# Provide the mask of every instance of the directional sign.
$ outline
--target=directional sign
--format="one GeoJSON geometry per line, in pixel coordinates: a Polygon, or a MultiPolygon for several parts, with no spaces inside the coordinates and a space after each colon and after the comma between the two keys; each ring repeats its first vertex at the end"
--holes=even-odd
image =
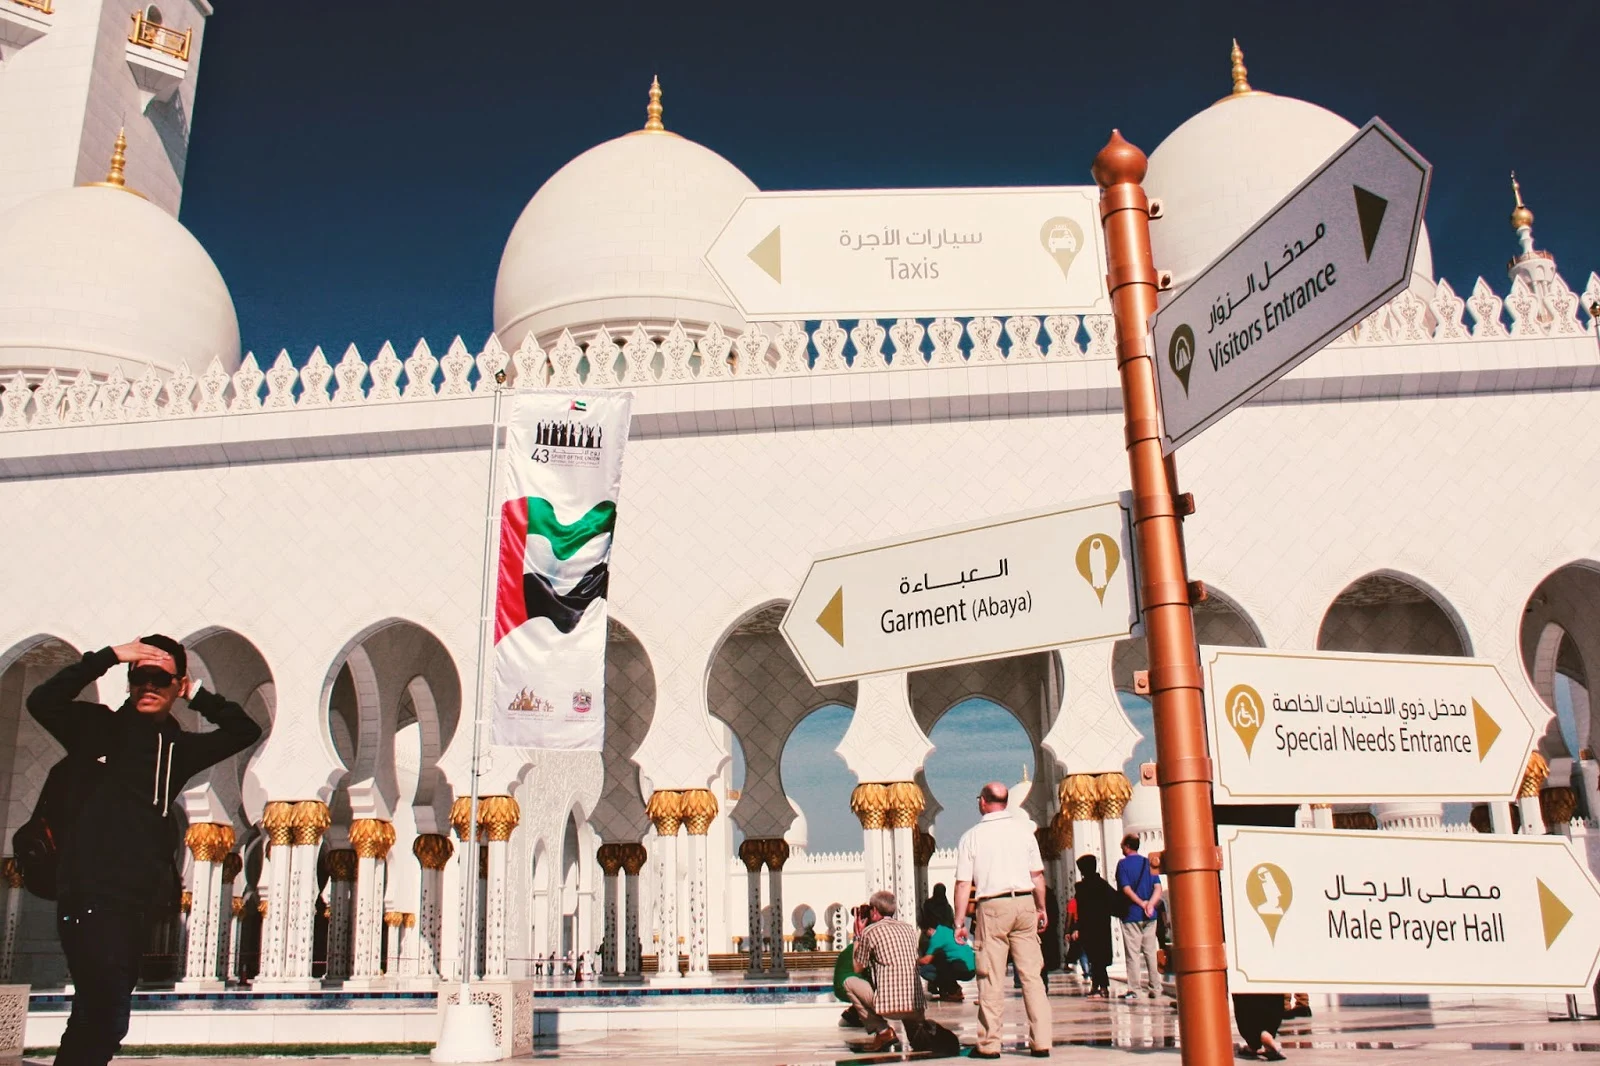
{"type": "Polygon", "coordinates": [[[1250,231],[1209,266],[1152,319],[1151,335],[1164,427],[1163,448],[1168,454],[1258,393],[1406,287],[1415,254],[1432,167],[1376,117],[1250,231]]]}
{"type": "Polygon", "coordinates": [[[708,251],[705,260],[748,320],[791,320],[1110,312],[1096,187],[1084,187],[841,191],[761,193],[746,197],[708,251]]]}
{"type": "Polygon", "coordinates": [[[1416,800],[1470,800],[1515,796],[1536,738],[1549,714],[1527,715],[1492,661],[1471,658],[1308,652],[1206,646],[1201,648],[1210,743],[1219,802],[1370,802],[1416,800]]]}
{"type": "Polygon", "coordinates": [[[1600,888],[1571,844],[1560,836],[1412,835],[1381,832],[1219,827],[1223,856],[1223,904],[1231,988],[1236,991],[1407,992],[1460,992],[1479,990],[1543,992],[1589,989],[1600,966],[1600,888]]]}
{"type": "Polygon", "coordinates": [[[781,625],[782,633],[814,684],[834,683],[873,674],[929,668],[1128,636],[1137,619],[1128,513],[1121,500],[1110,498],[987,520],[816,556],[781,625]]]}

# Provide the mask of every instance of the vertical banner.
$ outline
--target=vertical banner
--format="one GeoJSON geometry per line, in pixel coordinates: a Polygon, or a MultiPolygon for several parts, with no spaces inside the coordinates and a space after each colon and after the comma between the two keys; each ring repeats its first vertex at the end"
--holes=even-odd
{"type": "Polygon", "coordinates": [[[615,528],[622,459],[630,422],[631,394],[604,392],[537,392],[519,393],[508,427],[494,634],[494,740],[496,744],[548,749],[601,750],[604,734],[604,684],[610,549],[615,528]]]}

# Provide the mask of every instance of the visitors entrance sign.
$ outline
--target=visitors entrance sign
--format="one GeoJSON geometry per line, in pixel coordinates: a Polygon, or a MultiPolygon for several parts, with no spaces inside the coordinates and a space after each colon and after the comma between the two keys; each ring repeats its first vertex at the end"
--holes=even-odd
{"type": "MultiPolygon", "coordinates": [[[[1286,651],[1204,645],[1201,649],[1209,737],[1218,802],[1351,802],[1475,800],[1515,796],[1536,738],[1536,728],[1493,662],[1471,658],[1286,651]]],[[[1539,731],[1548,716],[1537,715],[1539,731]]]]}
{"type": "Polygon", "coordinates": [[[783,619],[781,631],[814,685],[839,682],[873,674],[930,668],[1129,636],[1137,620],[1128,503],[1113,497],[966,524],[817,555],[783,619]]]}
{"type": "Polygon", "coordinates": [[[1151,319],[1151,332],[1163,425],[1163,451],[1169,454],[1258,393],[1406,287],[1417,247],[1432,166],[1376,117],[1151,319]]]}
{"type": "Polygon", "coordinates": [[[754,321],[1111,312],[1096,187],[1072,187],[815,191],[756,193],[744,199],[706,254],[706,262],[746,318],[754,321]]]}
{"type": "Polygon", "coordinates": [[[1231,988],[1236,991],[1448,993],[1478,990],[1560,993],[1590,988],[1600,967],[1600,890],[1585,863],[1563,836],[1411,835],[1381,832],[1218,827],[1223,854],[1223,904],[1231,988]]]}

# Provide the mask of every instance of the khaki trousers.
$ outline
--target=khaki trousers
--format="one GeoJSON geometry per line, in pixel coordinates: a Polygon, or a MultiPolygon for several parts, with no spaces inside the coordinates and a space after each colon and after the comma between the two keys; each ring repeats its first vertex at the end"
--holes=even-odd
{"type": "Polygon", "coordinates": [[[1000,1051],[1002,1042],[1005,971],[1008,954],[1021,980],[1023,1000],[1029,1025],[1029,1042],[1031,1050],[1046,1050],[1052,1046],[1053,1034],[1050,1007],[1042,977],[1043,961],[1037,925],[1037,912],[1031,895],[981,900],[977,909],[976,965],[979,997],[978,1020],[978,1050],[987,1053],[1000,1051]]]}
{"type": "Polygon", "coordinates": [[[1150,999],[1159,997],[1162,990],[1162,978],[1158,962],[1157,921],[1151,919],[1139,922],[1123,922],[1122,927],[1128,993],[1138,993],[1141,982],[1141,974],[1150,999]]]}

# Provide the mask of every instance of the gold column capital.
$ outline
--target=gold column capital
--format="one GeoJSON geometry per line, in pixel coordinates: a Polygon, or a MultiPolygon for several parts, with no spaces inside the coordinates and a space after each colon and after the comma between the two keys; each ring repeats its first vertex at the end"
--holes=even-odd
{"type": "Polygon", "coordinates": [[[713,792],[708,789],[690,789],[680,793],[681,818],[688,834],[692,836],[706,836],[719,810],[717,801],[713,792]]]}
{"type": "Polygon", "coordinates": [[[640,842],[632,842],[619,845],[622,849],[622,862],[624,871],[631,877],[636,877],[640,875],[648,861],[648,849],[640,842]]]}
{"type": "Polygon", "coordinates": [[[6,856],[0,863],[0,876],[3,876],[9,888],[21,888],[25,885],[22,870],[15,856],[6,856]]]}
{"type": "Polygon", "coordinates": [[[881,783],[866,782],[857,785],[853,790],[849,801],[851,809],[857,816],[864,830],[882,829],[886,826],[889,803],[887,786],[881,783]]]}
{"type": "Polygon", "coordinates": [[[486,836],[488,840],[501,842],[508,841],[513,831],[520,823],[520,807],[515,799],[508,795],[480,796],[479,803],[478,818],[481,835],[486,836]]]}
{"type": "Polygon", "coordinates": [[[1120,818],[1132,794],[1132,785],[1124,774],[1119,771],[1097,774],[1096,783],[1098,797],[1096,811],[1097,816],[1102,820],[1120,818]]]}
{"type": "Polygon", "coordinates": [[[377,819],[356,819],[351,824],[349,835],[350,842],[358,858],[384,859],[395,841],[396,835],[393,823],[377,819]]]}
{"type": "Polygon", "coordinates": [[[270,801],[265,805],[261,822],[262,828],[267,834],[270,843],[274,845],[289,845],[293,840],[293,816],[294,804],[286,801],[270,801]]]}
{"type": "Polygon", "coordinates": [[[314,845],[319,844],[325,831],[331,824],[331,816],[328,805],[318,800],[308,800],[295,803],[291,815],[291,827],[292,843],[296,845],[314,845]]]}
{"type": "Polygon", "coordinates": [[[325,858],[330,881],[350,883],[355,881],[358,861],[358,854],[352,849],[329,850],[325,858]]]}
{"type": "Polygon", "coordinates": [[[1549,764],[1541,753],[1534,751],[1530,757],[1526,770],[1519,787],[1518,798],[1528,798],[1537,797],[1549,776],[1549,764]]]}
{"type": "Polygon", "coordinates": [[[185,835],[185,843],[191,851],[196,862],[216,863],[224,861],[231,851],[235,840],[234,828],[230,825],[217,823],[196,823],[189,826],[185,835]]]}
{"type": "Polygon", "coordinates": [[[899,781],[886,784],[886,826],[892,829],[915,828],[919,817],[926,805],[926,799],[920,787],[913,781],[899,781]]]}
{"type": "Polygon", "coordinates": [[[647,814],[654,826],[658,835],[662,837],[675,837],[682,822],[683,810],[682,794],[677,791],[657,789],[652,794],[646,805],[647,814]]]}
{"type": "Polygon", "coordinates": [[[415,839],[412,849],[414,855],[425,869],[436,870],[443,870],[454,852],[454,846],[448,836],[437,834],[422,834],[415,839]]]}
{"type": "Polygon", "coordinates": [[[1095,820],[1097,816],[1096,811],[1100,798],[1098,785],[1095,776],[1086,774],[1072,774],[1063,779],[1059,787],[1059,797],[1062,808],[1073,821],[1088,821],[1095,820]]]}

